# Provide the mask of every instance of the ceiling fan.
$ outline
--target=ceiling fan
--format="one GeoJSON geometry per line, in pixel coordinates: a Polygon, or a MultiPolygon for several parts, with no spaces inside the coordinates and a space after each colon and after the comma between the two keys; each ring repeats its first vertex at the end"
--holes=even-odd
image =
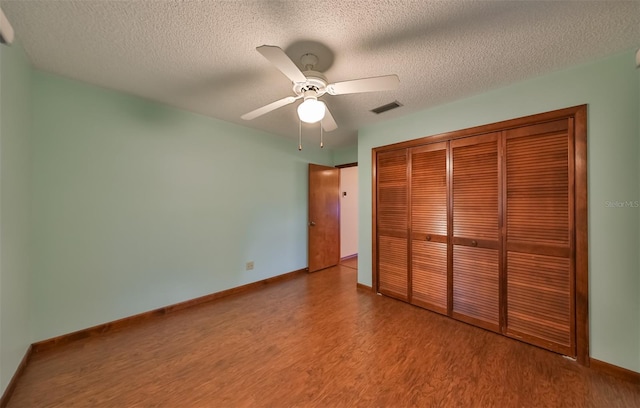
{"type": "Polygon", "coordinates": [[[247,113],[240,117],[245,120],[251,120],[284,106],[288,105],[298,100],[304,99],[297,109],[300,120],[309,123],[314,123],[321,121],[322,129],[328,132],[336,129],[337,125],[331,113],[324,102],[317,99],[326,94],[333,95],[338,95],[367,92],[391,90],[398,89],[399,79],[397,75],[390,75],[329,83],[323,74],[313,70],[319,60],[315,54],[306,54],[301,57],[301,64],[305,70],[301,71],[282,49],[276,46],[264,45],[255,49],[261,54],[286,76],[292,81],[294,96],[288,96],[247,113]]]}

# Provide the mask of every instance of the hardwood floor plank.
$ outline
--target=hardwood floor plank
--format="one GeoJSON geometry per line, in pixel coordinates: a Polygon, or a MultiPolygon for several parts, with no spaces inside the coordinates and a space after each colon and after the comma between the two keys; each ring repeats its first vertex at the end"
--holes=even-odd
{"type": "Polygon", "coordinates": [[[346,258],[341,259],[340,265],[352,268],[353,269],[357,269],[358,261],[358,259],[357,254],[349,257],[344,257],[346,258]]]}
{"type": "Polygon", "coordinates": [[[640,406],[640,386],[584,367],[553,353],[424,310],[371,292],[356,289],[356,269],[338,266],[314,274],[304,275],[250,292],[241,293],[179,311],[52,349],[34,353],[17,384],[7,407],[403,407],[408,406],[507,407],[577,406],[582,407],[640,406]]]}

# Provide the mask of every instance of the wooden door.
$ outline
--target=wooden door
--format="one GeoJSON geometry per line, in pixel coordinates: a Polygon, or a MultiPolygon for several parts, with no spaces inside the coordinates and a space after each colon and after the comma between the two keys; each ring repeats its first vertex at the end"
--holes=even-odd
{"type": "Polygon", "coordinates": [[[452,181],[451,185],[452,225],[452,285],[451,308],[453,317],[495,331],[500,331],[500,219],[499,196],[499,132],[451,141],[451,150],[452,181]]]}
{"type": "Polygon", "coordinates": [[[541,124],[528,126],[506,131],[506,210],[506,334],[567,355],[575,356],[575,309],[574,218],[573,132],[570,118],[541,124]]]}
{"type": "Polygon", "coordinates": [[[447,261],[448,239],[447,182],[447,142],[441,142],[411,149],[411,282],[411,303],[444,314],[448,313],[448,274],[447,261]]]}
{"type": "Polygon", "coordinates": [[[340,229],[339,206],[339,169],[320,165],[309,164],[308,219],[308,261],[309,273],[337,265],[340,260],[340,229]]]}
{"type": "Polygon", "coordinates": [[[384,152],[377,155],[376,175],[377,179],[376,213],[377,255],[377,287],[379,292],[403,300],[409,300],[408,239],[408,157],[406,149],[384,152]]]}

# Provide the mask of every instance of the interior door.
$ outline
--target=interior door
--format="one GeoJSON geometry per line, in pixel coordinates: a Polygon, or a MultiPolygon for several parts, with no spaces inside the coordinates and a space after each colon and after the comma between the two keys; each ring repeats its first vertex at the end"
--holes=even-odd
{"type": "Polygon", "coordinates": [[[506,326],[508,335],[571,356],[575,356],[575,295],[574,220],[573,216],[574,200],[573,186],[574,174],[573,132],[570,119],[556,121],[513,129],[506,131],[506,235],[507,307],[506,326]]]}
{"type": "Polygon", "coordinates": [[[340,173],[338,168],[309,164],[308,203],[308,261],[309,273],[337,265],[340,260],[340,227],[339,204],[340,173]]]}
{"type": "Polygon", "coordinates": [[[448,266],[447,262],[448,240],[447,181],[447,142],[441,142],[411,149],[411,292],[411,303],[444,314],[448,314],[448,266]]]}
{"type": "Polygon", "coordinates": [[[452,317],[495,331],[500,331],[500,269],[501,237],[500,230],[501,222],[499,204],[499,132],[456,140],[451,142],[452,182],[452,263],[453,267],[452,300],[452,317]]]}
{"type": "Polygon", "coordinates": [[[376,170],[377,174],[376,219],[378,278],[377,288],[379,292],[389,296],[408,301],[409,295],[410,271],[408,267],[409,252],[408,243],[409,218],[408,203],[408,163],[409,157],[406,149],[378,153],[376,170]]]}

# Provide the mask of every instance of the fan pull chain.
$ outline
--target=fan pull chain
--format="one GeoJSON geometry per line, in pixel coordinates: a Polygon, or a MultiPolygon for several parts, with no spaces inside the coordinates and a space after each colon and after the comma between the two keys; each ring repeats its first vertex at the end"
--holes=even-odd
{"type": "Polygon", "coordinates": [[[299,120],[299,143],[298,150],[301,151],[302,149],[301,132],[301,120],[299,120]]]}
{"type": "Polygon", "coordinates": [[[323,130],[322,119],[320,122],[320,147],[322,148],[324,147],[323,138],[323,130]]]}

